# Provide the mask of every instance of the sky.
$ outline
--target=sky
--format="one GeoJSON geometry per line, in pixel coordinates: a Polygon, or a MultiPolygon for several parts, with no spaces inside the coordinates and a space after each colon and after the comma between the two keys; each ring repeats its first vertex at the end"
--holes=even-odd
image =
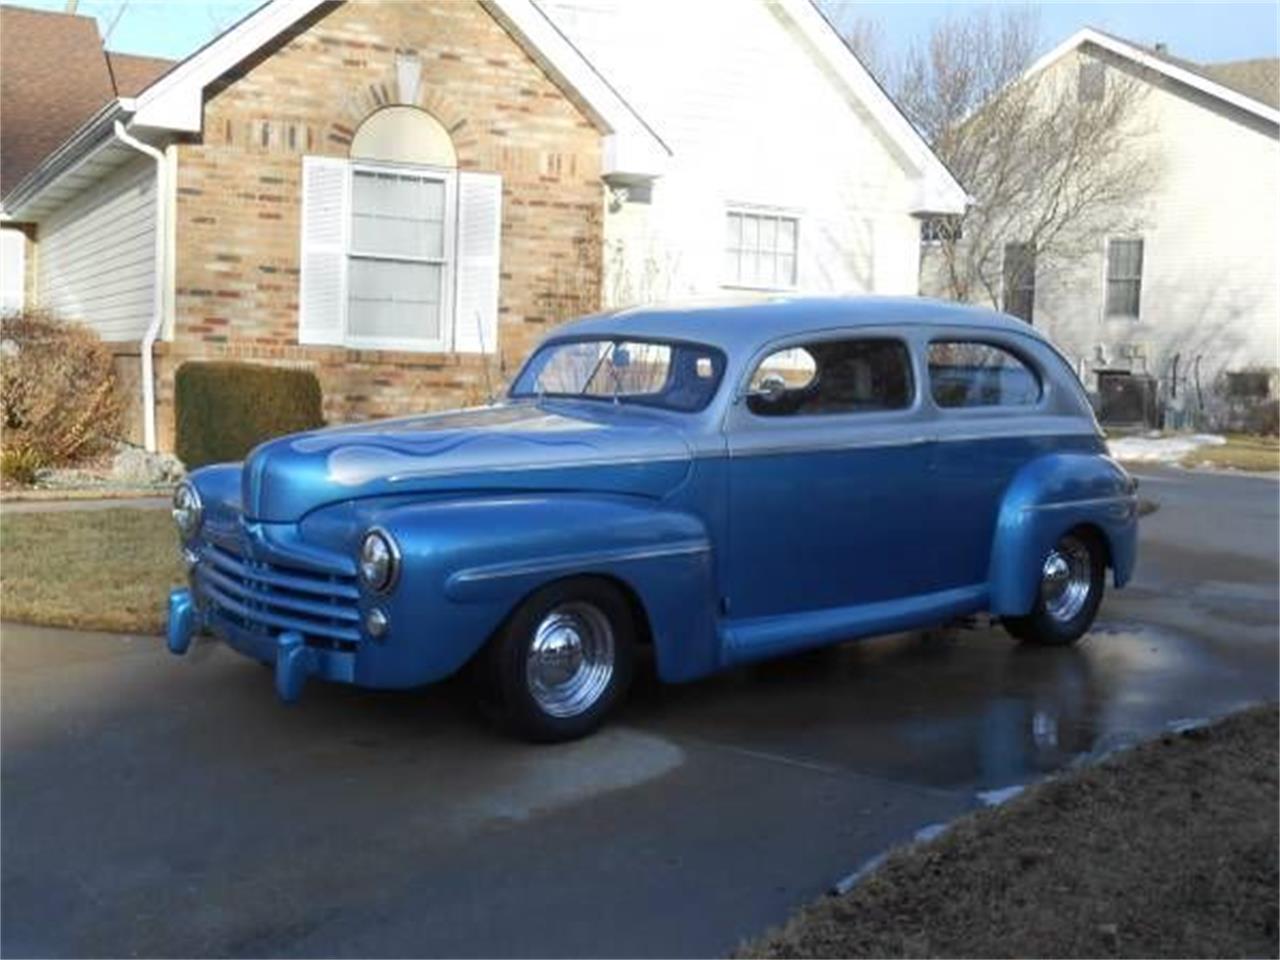
{"type": "MultiPolygon", "coordinates": [[[[1203,62],[1277,56],[1280,42],[1279,4],[1272,0],[1251,3],[1082,3],[1054,2],[1038,3],[1043,45],[1046,50],[1084,25],[1095,26],[1144,44],[1165,43],[1174,55],[1203,62]]],[[[77,12],[98,17],[101,33],[110,29],[108,47],[122,51],[181,59],[259,5],[260,0],[80,0],[77,12]]],[[[888,54],[894,55],[927,36],[931,24],[944,16],[995,4],[890,2],[830,2],[838,19],[862,17],[880,22],[888,54]]],[[[5,0],[19,5],[63,10],[68,0],[5,0]]],[[[701,0],[631,0],[635,2],[697,2],[701,0]]]]}

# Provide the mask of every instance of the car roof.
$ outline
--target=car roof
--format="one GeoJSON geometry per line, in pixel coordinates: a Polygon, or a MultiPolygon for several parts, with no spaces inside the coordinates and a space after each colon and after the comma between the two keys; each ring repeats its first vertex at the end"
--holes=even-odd
{"type": "Polygon", "coordinates": [[[694,341],[720,347],[730,353],[748,349],[781,337],[837,327],[887,327],[921,325],[960,325],[979,331],[1016,332],[1040,338],[1034,328],[1019,320],[986,308],[926,298],[875,296],[818,297],[779,296],[766,299],[697,301],[685,304],[647,305],[592,316],[561,326],[548,341],[595,336],[694,341]]]}

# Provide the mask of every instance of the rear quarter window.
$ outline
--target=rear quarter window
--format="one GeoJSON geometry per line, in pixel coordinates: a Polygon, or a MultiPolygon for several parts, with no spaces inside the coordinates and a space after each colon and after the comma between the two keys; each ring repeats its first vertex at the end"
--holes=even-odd
{"type": "Polygon", "coordinates": [[[1038,403],[1042,394],[1042,385],[1039,375],[1025,362],[1012,352],[996,344],[966,340],[942,340],[930,343],[928,350],[928,366],[931,395],[936,405],[942,408],[1026,407],[1038,403]]]}

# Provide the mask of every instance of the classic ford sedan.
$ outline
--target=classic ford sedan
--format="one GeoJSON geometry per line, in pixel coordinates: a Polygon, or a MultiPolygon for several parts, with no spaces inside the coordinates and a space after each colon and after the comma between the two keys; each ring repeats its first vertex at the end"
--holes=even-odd
{"type": "Polygon", "coordinates": [[[782,299],[747,305],[633,310],[581,320],[556,330],[530,357],[503,401],[483,408],[336,427],[275,439],[254,449],[245,462],[198,469],[176,492],[174,510],[191,582],[169,598],[168,645],[178,655],[205,632],[273,668],[277,693],[292,701],[309,677],[379,689],[413,687],[472,670],[491,713],[518,735],[538,740],[566,740],[594,730],[625,694],[640,646],[650,646],[661,679],[685,682],[737,664],[855,638],[933,625],[986,610],[1024,642],[1067,645],[1088,631],[1102,599],[1107,570],[1117,588],[1130,579],[1136,552],[1136,484],[1108,455],[1085,394],[1068,363],[1032,327],[991,311],[917,299],[782,299]]]}

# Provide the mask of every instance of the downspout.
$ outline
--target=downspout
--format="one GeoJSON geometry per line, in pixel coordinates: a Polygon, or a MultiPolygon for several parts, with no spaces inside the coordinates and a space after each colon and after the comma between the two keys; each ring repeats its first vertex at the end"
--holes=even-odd
{"type": "Polygon", "coordinates": [[[158,149],[137,139],[129,134],[120,120],[114,122],[114,133],[117,139],[126,145],[152,158],[156,166],[155,197],[156,205],[155,228],[155,253],[153,303],[153,313],[141,343],[141,370],[144,437],[144,447],[149,453],[157,450],[153,347],[162,327],[164,316],[164,285],[166,273],[165,264],[167,248],[165,162],[164,154],[158,149]]]}

